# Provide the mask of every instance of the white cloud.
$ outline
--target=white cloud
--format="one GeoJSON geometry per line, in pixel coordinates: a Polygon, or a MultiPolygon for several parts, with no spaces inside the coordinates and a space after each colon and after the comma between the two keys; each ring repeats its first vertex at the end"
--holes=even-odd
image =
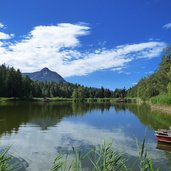
{"type": "Polygon", "coordinates": [[[5,27],[4,24],[0,22],[0,29],[5,27]]]}
{"type": "Polygon", "coordinates": [[[171,27],[171,23],[168,23],[164,25],[163,28],[168,29],[170,29],[171,27]]]}
{"type": "Polygon", "coordinates": [[[64,77],[77,76],[85,75],[96,71],[106,69],[110,69],[115,71],[122,70],[126,65],[128,63],[134,60],[138,60],[140,58],[151,58],[159,56],[165,46],[165,43],[158,41],[153,41],[134,44],[128,44],[114,47],[111,49],[99,48],[92,51],[80,52],[78,49],[81,45],[79,37],[89,34],[90,26],[83,24],[79,24],[61,23],[61,24],[49,26],[37,26],[22,40],[18,42],[13,43],[7,42],[8,44],[4,46],[3,42],[0,41],[0,64],[5,63],[8,65],[21,69],[22,72],[31,72],[39,70],[46,67],[59,73],[64,77]]]}
{"type": "Polygon", "coordinates": [[[110,70],[114,71],[118,71],[119,72],[123,70],[125,68],[121,67],[117,67],[110,70]]]}
{"type": "Polygon", "coordinates": [[[129,75],[131,75],[131,72],[128,72],[126,71],[121,70],[117,72],[120,74],[129,75]]]}
{"type": "Polygon", "coordinates": [[[0,40],[5,39],[9,39],[13,37],[15,35],[11,34],[7,34],[2,32],[0,32],[0,40]]]}
{"type": "Polygon", "coordinates": [[[134,85],[135,85],[139,82],[135,82],[133,83],[131,84],[134,85]]]}
{"type": "Polygon", "coordinates": [[[148,75],[150,74],[150,75],[154,73],[154,71],[149,71],[147,72],[144,73],[148,75]]]}

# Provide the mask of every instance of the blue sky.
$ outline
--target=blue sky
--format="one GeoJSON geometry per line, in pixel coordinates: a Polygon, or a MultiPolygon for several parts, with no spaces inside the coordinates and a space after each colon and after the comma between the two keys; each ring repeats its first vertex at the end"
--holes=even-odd
{"type": "Polygon", "coordinates": [[[171,1],[169,0],[77,0],[17,0],[13,1],[9,0],[0,0],[0,64],[4,63],[19,69],[23,72],[30,72],[39,70],[46,67],[59,73],[68,81],[94,87],[99,87],[103,86],[110,89],[127,87],[128,88],[134,85],[141,78],[154,72],[161,60],[162,52],[163,48],[171,43],[171,1]]]}

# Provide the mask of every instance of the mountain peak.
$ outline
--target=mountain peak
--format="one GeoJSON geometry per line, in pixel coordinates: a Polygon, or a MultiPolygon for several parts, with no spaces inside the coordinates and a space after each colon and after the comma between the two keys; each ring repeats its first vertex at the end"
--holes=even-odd
{"type": "Polygon", "coordinates": [[[49,68],[45,67],[42,69],[40,70],[42,71],[50,71],[49,68]]]}
{"type": "Polygon", "coordinates": [[[61,76],[57,73],[48,69],[47,67],[44,68],[39,71],[31,73],[24,73],[22,74],[26,76],[27,75],[30,79],[34,80],[43,81],[55,82],[59,83],[64,82],[62,83],[66,82],[62,76],[61,76]]]}

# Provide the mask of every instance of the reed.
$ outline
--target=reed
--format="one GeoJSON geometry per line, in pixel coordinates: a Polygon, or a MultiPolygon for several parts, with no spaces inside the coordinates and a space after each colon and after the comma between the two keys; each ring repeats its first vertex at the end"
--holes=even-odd
{"type": "MultiPolygon", "coordinates": [[[[67,156],[63,161],[61,156],[59,154],[56,158],[52,167],[51,171],[82,171],[85,169],[81,166],[83,161],[86,157],[89,161],[89,165],[91,165],[91,169],[88,170],[91,171],[129,171],[134,170],[129,168],[126,164],[126,160],[123,156],[122,154],[117,152],[113,149],[112,144],[108,144],[104,143],[98,147],[93,147],[95,148],[90,150],[83,156],[82,157],[79,151],[75,152],[75,158],[71,161],[68,164],[67,156]]],[[[139,167],[139,171],[159,171],[159,169],[154,169],[152,161],[149,156],[145,147],[145,137],[141,145],[140,146],[137,142],[138,149],[138,153],[139,157],[138,156],[138,160],[136,163],[138,169],[139,167]]]]}
{"type": "Polygon", "coordinates": [[[142,144],[140,145],[137,143],[139,155],[139,159],[138,163],[139,169],[140,171],[159,171],[159,169],[154,170],[156,169],[153,168],[153,163],[149,156],[147,151],[145,147],[145,139],[144,137],[142,144]]]}
{"type": "Polygon", "coordinates": [[[7,148],[1,155],[0,153],[0,171],[8,171],[12,169],[12,168],[11,164],[10,166],[11,156],[6,154],[9,152],[10,148],[11,147],[7,148]]]}
{"type": "MultiPolygon", "coordinates": [[[[51,171],[103,171],[129,171],[134,170],[129,167],[129,169],[127,165],[126,159],[122,154],[114,150],[111,143],[109,144],[105,143],[101,145],[93,148],[89,150],[83,154],[82,155],[80,151],[73,148],[74,155],[74,159],[70,159],[68,155],[64,156],[58,154],[54,160],[53,164],[50,170],[51,171]],[[83,166],[83,163],[85,160],[89,162],[88,164],[90,167],[85,169],[83,166]]],[[[140,146],[137,142],[138,150],[138,159],[136,163],[137,168],[139,168],[139,171],[159,171],[159,169],[154,169],[152,160],[150,158],[145,147],[145,138],[144,138],[142,143],[140,146]]],[[[7,154],[10,148],[9,148],[3,152],[0,156],[0,171],[7,171],[11,170],[10,161],[11,161],[11,157],[7,154]]]]}

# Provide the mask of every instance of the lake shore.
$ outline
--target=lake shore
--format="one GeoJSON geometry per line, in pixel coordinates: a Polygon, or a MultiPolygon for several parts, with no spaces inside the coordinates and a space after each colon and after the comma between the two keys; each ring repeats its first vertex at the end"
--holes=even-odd
{"type": "Polygon", "coordinates": [[[171,106],[165,105],[158,105],[150,104],[152,110],[160,110],[158,111],[164,112],[170,114],[171,114],[171,106]]]}
{"type": "MultiPolygon", "coordinates": [[[[23,102],[27,101],[32,102],[74,102],[106,102],[115,103],[120,99],[118,98],[85,98],[81,99],[67,98],[58,97],[43,99],[45,98],[33,98],[29,99],[13,98],[14,97],[8,98],[4,97],[0,97],[0,103],[5,102],[23,102]]],[[[167,105],[159,104],[153,104],[148,101],[144,103],[148,103],[150,105],[152,110],[160,110],[158,111],[165,112],[171,114],[171,106],[167,105]]],[[[127,103],[133,103],[142,104],[142,101],[138,98],[126,98],[127,103]]]]}
{"type": "Polygon", "coordinates": [[[32,102],[41,102],[46,101],[50,102],[59,101],[71,101],[74,99],[70,98],[58,98],[60,97],[52,98],[47,98],[46,100],[43,98],[12,98],[14,97],[8,98],[4,97],[0,97],[0,102],[16,102],[14,101],[23,102],[27,101],[32,102]]]}
{"type": "Polygon", "coordinates": [[[9,97],[11,98],[4,97],[0,97],[0,102],[6,102],[19,101],[23,102],[21,101],[39,102],[52,102],[65,101],[86,102],[115,102],[126,103],[124,102],[133,103],[139,103],[139,98],[137,101],[137,98],[127,98],[123,99],[117,98],[65,98],[61,97],[45,98],[41,98],[43,97],[37,98],[38,97],[30,98],[19,98],[9,97]]]}

